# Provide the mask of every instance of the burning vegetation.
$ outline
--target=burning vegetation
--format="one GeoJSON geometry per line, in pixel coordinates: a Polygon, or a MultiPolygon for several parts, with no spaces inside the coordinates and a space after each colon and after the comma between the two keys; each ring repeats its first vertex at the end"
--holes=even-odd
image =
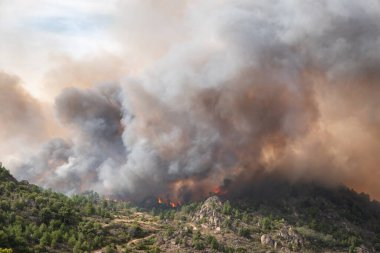
{"type": "Polygon", "coordinates": [[[158,197],[157,199],[157,203],[161,205],[167,206],[172,208],[176,208],[181,206],[181,202],[179,201],[171,200],[168,198],[164,198],[158,197]]]}
{"type": "Polygon", "coordinates": [[[212,193],[218,196],[221,196],[227,194],[227,191],[220,186],[216,187],[212,190],[212,193]]]}

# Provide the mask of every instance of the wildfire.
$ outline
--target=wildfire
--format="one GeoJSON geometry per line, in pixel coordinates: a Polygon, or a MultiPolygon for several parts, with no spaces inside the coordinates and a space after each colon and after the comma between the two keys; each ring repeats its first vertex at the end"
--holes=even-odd
{"type": "Polygon", "coordinates": [[[173,201],[169,199],[164,199],[160,197],[158,197],[157,200],[158,203],[163,205],[167,205],[171,207],[172,208],[176,208],[180,206],[181,204],[181,202],[179,201],[173,201]]]}
{"type": "Polygon", "coordinates": [[[220,186],[215,187],[212,191],[213,193],[220,196],[221,195],[223,195],[227,193],[225,189],[224,189],[220,186]]]}

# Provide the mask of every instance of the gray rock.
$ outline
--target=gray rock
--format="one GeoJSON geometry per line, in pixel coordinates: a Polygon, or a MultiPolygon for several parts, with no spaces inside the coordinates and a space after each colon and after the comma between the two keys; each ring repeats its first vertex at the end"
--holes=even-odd
{"type": "Polygon", "coordinates": [[[261,237],[261,244],[267,246],[271,246],[271,247],[275,245],[275,242],[270,235],[263,234],[261,237]]]}

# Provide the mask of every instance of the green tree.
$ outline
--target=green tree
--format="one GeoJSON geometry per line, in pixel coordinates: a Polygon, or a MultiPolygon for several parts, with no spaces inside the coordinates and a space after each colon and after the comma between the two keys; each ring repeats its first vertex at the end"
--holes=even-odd
{"type": "Polygon", "coordinates": [[[50,242],[49,241],[49,235],[46,231],[41,238],[39,244],[42,248],[43,247],[47,246],[50,242]]]}
{"type": "Polygon", "coordinates": [[[74,248],[73,249],[73,253],[80,253],[81,251],[81,242],[78,240],[75,244],[74,248]]]}
{"type": "Polygon", "coordinates": [[[272,225],[272,221],[270,217],[264,217],[261,222],[261,226],[263,230],[267,230],[271,229],[272,225]]]}
{"type": "Polygon", "coordinates": [[[90,202],[88,202],[85,207],[84,210],[85,214],[90,215],[96,214],[95,213],[95,209],[92,203],[90,202]]]}
{"type": "Polygon", "coordinates": [[[41,209],[39,213],[39,217],[40,221],[46,224],[47,224],[51,221],[49,220],[52,219],[53,215],[50,209],[48,208],[44,208],[42,209],[41,209]]]}
{"type": "Polygon", "coordinates": [[[13,250],[8,248],[0,248],[0,253],[13,253],[13,250]]]}
{"type": "Polygon", "coordinates": [[[230,215],[232,210],[232,208],[230,202],[227,200],[223,205],[223,207],[222,212],[227,215],[230,215]]]}
{"type": "Polygon", "coordinates": [[[74,247],[76,244],[76,239],[74,235],[73,235],[69,238],[68,243],[71,247],[74,247]]]}

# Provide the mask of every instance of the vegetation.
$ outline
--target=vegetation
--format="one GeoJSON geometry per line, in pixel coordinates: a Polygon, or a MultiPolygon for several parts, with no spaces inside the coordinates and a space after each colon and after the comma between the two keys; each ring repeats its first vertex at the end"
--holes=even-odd
{"type": "MultiPolygon", "coordinates": [[[[44,252],[48,251],[57,252],[82,252],[100,248],[115,241],[115,239],[108,229],[104,229],[104,223],[112,218],[112,214],[120,208],[120,204],[100,198],[98,194],[91,192],[81,195],[77,195],[70,197],[48,190],[44,190],[25,181],[17,182],[4,167],[0,166],[0,243],[0,253],[15,252],[44,252]]],[[[130,238],[139,237],[143,233],[140,227],[136,226],[132,226],[127,228],[130,232],[130,238]]]]}
{"type": "Polygon", "coordinates": [[[0,253],[35,252],[89,252],[101,248],[105,252],[147,252],[154,253],[171,251],[187,252],[250,252],[274,250],[275,244],[293,251],[309,251],[313,252],[334,251],[356,252],[359,247],[364,247],[372,251],[380,251],[380,206],[378,202],[369,200],[368,195],[356,193],[344,187],[329,189],[312,184],[289,185],[277,183],[277,192],[268,194],[262,189],[255,190],[261,195],[249,194],[250,198],[211,202],[209,213],[204,213],[206,203],[191,203],[175,208],[162,204],[156,204],[144,209],[133,207],[129,202],[106,200],[93,191],[69,197],[62,194],[40,188],[25,181],[18,182],[5,168],[0,165],[0,253]],[[270,244],[261,245],[261,236],[271,237],[270,244]]]}

